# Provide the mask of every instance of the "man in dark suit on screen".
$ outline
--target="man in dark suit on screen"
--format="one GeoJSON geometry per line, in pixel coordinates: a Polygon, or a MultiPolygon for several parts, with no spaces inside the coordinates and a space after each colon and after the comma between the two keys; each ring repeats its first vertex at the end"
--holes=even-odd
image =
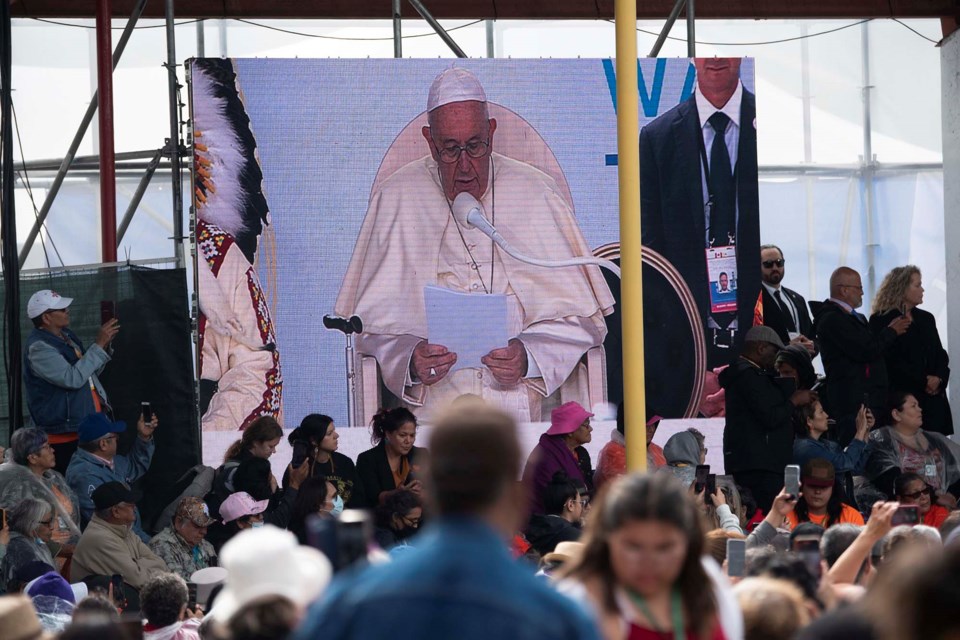
{"type": "Polygon", "coordinates": [[[784,344],[794,343],[806,347],[812,359],[818,354],[814,341],[815,334],[805,299],[797,292],[781,285],[785,274],[785,259],[781,250],[777,245],[767,244],[760,247],[761,264],[763,324],[774,329],[784,344]]]}
{"type": "MultiPolygon", "coordinates": [[[[692,293],[705,326],[708,370],[729,363],[737,354],[743,336],[752,324],[760,287],[759,256],[759,209],[757,175],[755,96],[741,85],[739,58],[694,59],[697,75],[697,88],[693,96],[643,127],[640,133],[642,244],[659,252],[679,270],[692,293]],[[736,302],[716,298],[719,271],[727,271],[735,252],[736,302]],[[711,264],[707,251],[716,258],[721,252],[726,260],[711,264]]],[[[707,371],[708,385],[716,379],[707,371]]],[[[678,317],[676,326],[683,326],[684,320],[678,317]]]]}

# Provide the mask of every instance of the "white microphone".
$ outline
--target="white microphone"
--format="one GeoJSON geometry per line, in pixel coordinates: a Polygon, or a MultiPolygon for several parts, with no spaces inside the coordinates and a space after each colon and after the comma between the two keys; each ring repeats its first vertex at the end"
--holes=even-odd
{"type": "Polygon", "coordinates": [[[537,266],[550,267],[563,267],[583,265],[595,265],[605,267],[620,277],[621,273],[619,266],[609,260],[592,257],[578,257],[561,260],[543,260],[523,255],[514,249],[485,217],[479,202],[474,196],[467,192],[462,192],[456,196],[452,205],[452,213],[457,224],[467,229],[476,228],[491,239],[509,255],[520,261],[537,266]]]}
{"type": "Polygon", "coordinates": [[[496,230],[484,216],[479,201],[471,194],[467,192],[462,192],[456,196],[452,206],[453,215],[458,224],[468,229],[476,228],[492,239],[496,240],[499,234],[496,230]]]}

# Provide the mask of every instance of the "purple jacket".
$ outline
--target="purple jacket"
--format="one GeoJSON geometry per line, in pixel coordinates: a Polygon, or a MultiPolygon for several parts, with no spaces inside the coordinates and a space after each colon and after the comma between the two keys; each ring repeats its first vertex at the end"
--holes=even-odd
{"type": "Polygon", "coordinates": [[[565,444],[562,436],[553,436],[542,434],[537,445],[531,453],[524,470],[523,479],[530,493],[530,502],[531,514],[545,514],[542,493],[557,471],[563,471],[575,482],[586,484],[581,471],[578,465],[576,456],[565,444]]]}

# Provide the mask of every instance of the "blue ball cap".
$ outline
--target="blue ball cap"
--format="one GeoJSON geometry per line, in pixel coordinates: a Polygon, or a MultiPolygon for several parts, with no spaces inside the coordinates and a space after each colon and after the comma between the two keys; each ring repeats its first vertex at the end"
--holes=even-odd
{"type": "Polygon", "coordinates": [[[80,443],[92,442],[112,433],[123,433],[126,429],[126,423],[122,421],[111,422],[105,414],[101,413],[92,413],[84,418],[81,422],[78,429],[78,439],[80,443]]]}

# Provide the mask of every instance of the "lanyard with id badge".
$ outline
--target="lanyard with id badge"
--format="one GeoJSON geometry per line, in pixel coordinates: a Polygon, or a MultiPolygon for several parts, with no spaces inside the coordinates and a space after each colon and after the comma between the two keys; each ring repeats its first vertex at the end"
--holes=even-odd
{"type": "MultiPolygon", "coordinates": [[[[700,157],[706,183],[708,197],[705,206],[705,219],[709,222],[710,232],[705,252],[710,305],[710,315],[707,321],[707,328],[713,331],[712,342],[715,347],[728,348],[732,345],[737,327],[736,317],[737,307],[737,283],[738,279],[736,245],[736,171],[731,176],[733,191],[732,211],[727,211],[728,220],[720,221],[721,215],[716,209],[718,202],[716,194],[711,186],[710,170],[705,145],[701,134],[700,141],[700,157]]],[[[725,142],[717,152],[727,155],[727,148],[725,142]]],[[[715,147],[717,136],[722,137],[723,133],[715,132],[715,147]]],[[[726,203],[729,209],[732,203],[726,203]]]]}

